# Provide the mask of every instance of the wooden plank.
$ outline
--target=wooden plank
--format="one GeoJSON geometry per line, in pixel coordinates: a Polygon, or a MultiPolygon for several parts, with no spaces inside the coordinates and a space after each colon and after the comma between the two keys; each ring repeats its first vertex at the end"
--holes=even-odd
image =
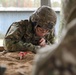
{"type": "Polygon", "coordinates": [[[0,51],[3,51],[4,49],[4,47],[2,46],[0,46],[0,51]]]}

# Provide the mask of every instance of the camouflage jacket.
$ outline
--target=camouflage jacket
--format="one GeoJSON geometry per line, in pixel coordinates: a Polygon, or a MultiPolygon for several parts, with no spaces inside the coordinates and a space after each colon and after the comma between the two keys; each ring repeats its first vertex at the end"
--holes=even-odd
{"type": "MultiPolygon", "coordinates": [[[[22,50],[20,51],[24,50],[22,51],[29,50],[34,51],[39,48],[38,42],[37,42],[40,38],[41,37],[36,36],[32,25],[29,21],[28,23],[28,20],[20,20],[22,21],[12,23],[12,24],[9,28],[4,38],[4,46],[5,50],[12,51],[18,51],[22,50]]],[[[47,39],[46,40],[46,43],[48,44],[52,43],[50,44],[54,43],[54,39],[55,35],[54,34],[54,30],[52,30],[51,29],[50,34],[49,34],[43,38],[47,39]]]]}

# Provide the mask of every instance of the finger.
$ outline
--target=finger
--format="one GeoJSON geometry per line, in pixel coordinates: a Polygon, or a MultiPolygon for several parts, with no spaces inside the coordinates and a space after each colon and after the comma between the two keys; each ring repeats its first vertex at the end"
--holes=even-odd
{"type": "Polygon", "coordinates": [[[41,42],[45,40],[44,38],[41,38],[39,42],[41,42]]]}
{"type": "Polygon", "coordinates": [[[40,45],[45,44],[45,41],[41,41],[43,42],[40,42],[40,45]]]}
{"type": "Polygon", "coordinates": [[[40,46],[45,46],[47,44],[42,44],[41,42],[40,46]]]}

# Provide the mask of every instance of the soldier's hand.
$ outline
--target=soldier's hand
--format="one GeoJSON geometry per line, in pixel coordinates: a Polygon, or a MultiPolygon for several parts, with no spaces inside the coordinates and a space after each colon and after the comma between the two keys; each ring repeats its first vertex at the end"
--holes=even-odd
{"type": "Polygon", "coordinates": [[[43,38],[41,38],[39,42],[39,45],[43,47],[46,46],[46,40],[43,38]]]}

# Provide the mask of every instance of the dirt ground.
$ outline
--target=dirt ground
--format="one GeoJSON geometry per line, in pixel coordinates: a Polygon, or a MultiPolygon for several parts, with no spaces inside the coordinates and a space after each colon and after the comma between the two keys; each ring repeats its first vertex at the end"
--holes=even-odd
{"type": "Polygon", "coordinates": [[[29,52],[25,55],[23,59],[20,59],[19,52],[9,52],[3,55],[1,51],[0,54],[0,66],[2,66],[6,67],[6,71],[5,71],[4,75],[30,75],[32,71],[33,63],[33,61],[35,54],[31,52],[29,52]]]}

